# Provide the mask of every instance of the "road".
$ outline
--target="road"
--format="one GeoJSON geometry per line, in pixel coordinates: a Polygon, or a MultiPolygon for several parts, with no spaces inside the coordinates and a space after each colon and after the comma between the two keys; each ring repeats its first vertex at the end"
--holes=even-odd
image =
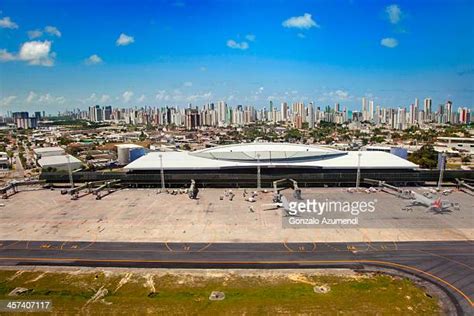
{"type": "Polygon", "coordinates": [[[152,267],[175,268],[342,268],[366,269],[381,268],[396,270],[413,275],[437,285],[451,298],[459,314],[472,314],[474,310],[474,241],[415,242],[322,243],[169,243],[165,242],[147,243],[117,242],[10,241],[0,241],[0,265],[6,266],[25,265],[86,266],[109,267],[152,267]]]}
{"type": "Polygon", "coordinates": [[[25,170],[24,172],[24,167],[22,163],[18,153],[16,153],[14,154],[15,160],[15,167],[16,165],[15,172],[16,172],[18,177],[21,178],[25,177],[24,176],[25,170]]]}

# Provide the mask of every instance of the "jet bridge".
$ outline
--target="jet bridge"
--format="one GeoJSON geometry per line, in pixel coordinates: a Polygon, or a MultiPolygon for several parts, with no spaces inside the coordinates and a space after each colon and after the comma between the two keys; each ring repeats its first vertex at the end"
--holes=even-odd
{"type": "Polygon", "coordinates": [[[412,194],[411,195],[411,190],[405,190],[395,186],[389,184],[384,181],[380,180],[365,178],[364,177],[363,182],[370,185],[375,186],[381,187],[385,192],[396,195],[397,197],[404,198],[410,198],[412,194]]]}
{"type": "Polygon", "coordinates": [[[455,180],[456,182],[457,188],[471,195],[474,195],[474,185],[471,181],[473,180],[464,179],[460,179],[456,178],[455,180]]]}
{"type": "Polygon", "coordinates": [[[111,193],[111,188],[119,184],[121,180],[117,179],[112,180],[91,181],[70,189],[65,189],[61,191],[61,194],[67,194],[71,195],[71,200],[76,200],[84,196],[92,193],[92,194],[96,195],[96,199],[99,200],[104,196],[111,193]],[[107,190],[107,194],[103,195],[99,194],[104,190],[107,190]],[[80,195],[81,191],[85,194],[80,195]]]}
{"type": "Polygon", "coordinates": [[[23,181],[12,181],[3,187],[0,188],[0,194],[2,198],[3,199],[7,199],[11,196],[17,193],[18,193],[18,188],[22,186],[36,185],[40,184],[44,186],[47,182],[44,180],[27,180],[23,181]]]}
{"type": "Polygon", "coordinates": [[[281,191],[290,188],[294,189],[293,190],[293,197],[298,200],[302,200],[301,193],[301,189],[300,189],[296,180],[289,178],[283,178],[285,179],[281,179],[274,181],[273,182],[273,189],[274,193],[273,200],[274,203],[280,203],[282,199],[281,200],[282,196],[280,192],[281,191]],[[280,188],[279,185],[283,185],[280,188]]]}
{"type": "Polygon", "coordinates": [[[96,188],[92,190],[92,194],[95,195],[96,195],[96,200],[99,200],[104,197],[108,195],[113,192],[113,187],[114,187],[122,181],[120,179],[116,179],[114,180],[108,181],[96,188]],[[101,194],[102,191],[105,194],[101,194]]]}

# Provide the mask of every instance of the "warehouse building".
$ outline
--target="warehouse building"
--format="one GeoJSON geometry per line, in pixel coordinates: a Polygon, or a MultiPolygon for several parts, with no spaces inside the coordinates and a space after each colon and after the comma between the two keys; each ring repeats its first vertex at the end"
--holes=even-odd
{"type": "Polygon", "coordinates": [[[33,150],[35,157],[36,161],[37,160],[43,157],[52,156],[56,156],[63,155],[65,154],[65,150],[63,148],[59,147],[41,147],[37,148],[34,148],[33,150]]]}
{"type": "Polygon", "coordinates": [[[73,170],[78,169],[82,167],[82,162],[78,159],[71,155],[67,154],[66,155],[44,156],[37,161],[37,163],[41,168],[46,169],[54,169],[60,171],[66,171],[70,169],[73,170]]]}

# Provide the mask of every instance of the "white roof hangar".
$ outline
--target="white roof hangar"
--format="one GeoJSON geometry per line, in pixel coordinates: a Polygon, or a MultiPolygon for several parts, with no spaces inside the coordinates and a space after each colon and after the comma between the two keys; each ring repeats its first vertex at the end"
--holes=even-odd
{"type": "Polygon", "coordinates": [[[54,168],[60,170],[68,170],[68,165],[70,165],[72,169],[76,169],[81,168],[82,165],[82,161],[69,154],[65,154],[67,155],[47,156],[43,157],[38,160],[38,165],[43,168],[49,168],[47,167],[54,168]]]}
{"type": "Polygon", "coordinates": [[[222,146],[191,152],[184,151],[180,152],[151,152],[124,167],[127,171],[154,171],[161,169],[161,162],[164,170],[208,170],[231,169],[249,168],[258,166],[272,168],[304,168],[327,169],[356,169],[358,165],[358,154],[361,153],[360,165],[362,169],[413,169],[419,166],[390,153],[365,151],[361,152],[352,151],[348,152],[314,146],[280,143],[253,143],[251,144],[243,144],[222,146]]]}

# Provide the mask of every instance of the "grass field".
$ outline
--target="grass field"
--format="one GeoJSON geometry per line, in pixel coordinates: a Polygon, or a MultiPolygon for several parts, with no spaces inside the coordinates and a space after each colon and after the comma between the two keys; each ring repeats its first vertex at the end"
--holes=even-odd
{"type": "Polygon", "coordinates": [[[0,299],[47,299],[53,301],[53,315],[85,314],[92,315],[139,315],[143,314],[176,315],[222,315],[317,314],[322,315],[345,314],[384,315],[433,315],[441,313],[437,299],[426,295],[424,291],[408,280],[381,275],[371,276],[305,275],[292,272],[285,275],[271,275],[265,274],[243,275],[227,273],[214,275],[207,273],[180,274],[151,271],[109,272],[80,271],[76,272],[55,272],[0,270],[0,299]],[[33,290],[28,293],[15,297],[7,296],[16,286],[33,290]],[[210,301],[209,296],[212,291],[221,291],[225,293],[225,299],[221,301],[210,301]],[[329,293],[316,293],[313,289],[315,285],[329,289],[329,293]]]}

